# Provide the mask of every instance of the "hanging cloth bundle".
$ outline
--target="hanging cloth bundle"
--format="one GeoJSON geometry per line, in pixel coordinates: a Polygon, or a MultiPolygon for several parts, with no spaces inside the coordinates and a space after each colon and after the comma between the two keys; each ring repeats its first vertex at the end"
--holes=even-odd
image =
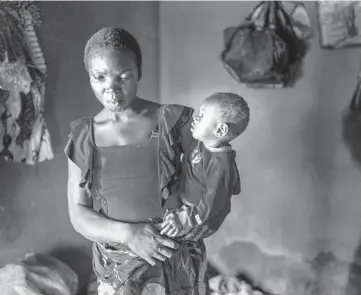
{"type": "Polygon", "coordinates": [[[9,161],[25,163],[31,165],[54,158],[50,135],[43,116],[44,110],[44,104],[46,73],[46,65],[37,38],[34,26],[41,25],[41,19],[38,7],[34,2],[11,1],[7,2],[0,2],[0,121],[0,155],[9,161]]]}
{"type": "Polygon", "coordinates": [[[357,83],[355,88],[348,108],[343,116],[342,127],[342,135],[343,141],[345,145],[348,149],[353,159],[357,163],[360,168],[361,166],[361,60],[359,72],[357,76],[357,83]]]}
{"type": "Polygon", "coordinates": [[[291,67],[302,59],[306,53],[307,47],[306,39],[310,37],[309,35],[302,37],[296,34],[294,23],[291,17],[285,10],[282,4],[278,1],[262,1],[257,5],[253,11],[239,27],[229,27],[224,30],[224,39],[225,47],[221,55],[221,59],[225,67],[235,80],[241,83],[245,83],[249,86],[256,87],[285,87],[289,85],[291,81],[291,67]]]}
{"type": "Polygon", "coordinates": [[[18,23],[16,18],[0,6],[0,83],[0,88],[6,90],[12,90],[28,92],[30,89],[30,79],[26,64],[27,63],[26,46],[22,32],[21,27],[18,23]]]}
{"type": "Polygon", "coordinates": [[[361,113],[361,59],[360,61],[360,65],[359,72],[357,76],[357,84],[352,97],[351,99],[350,106],[349,106],[351,111],[361,113]]]}

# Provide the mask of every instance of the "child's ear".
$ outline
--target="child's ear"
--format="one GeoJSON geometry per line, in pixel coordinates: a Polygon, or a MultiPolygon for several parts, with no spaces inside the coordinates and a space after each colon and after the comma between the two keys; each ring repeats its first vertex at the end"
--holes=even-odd
{"type": "Polygon", "coordinates": [[[229,131],[228,125],[225,123],[222,123],[218,124],[218,125],[216,129],[215,136],[219,138],[222,137],[226,136],[229,131]]]}

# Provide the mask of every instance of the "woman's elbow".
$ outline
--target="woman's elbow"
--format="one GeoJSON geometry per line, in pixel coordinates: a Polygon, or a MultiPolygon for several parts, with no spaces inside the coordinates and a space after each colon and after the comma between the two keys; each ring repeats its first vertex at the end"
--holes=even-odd
{"type": "Polygon", "coordinates": [[[83,229],[83,224],[81,216],[82,216],[81,212],[81,208],[79,208],[79,205],[69,205],[69,210],[68,208],[69,214],[69,218],[72,225],[75,231],[79,233],[79,234],[83,234],[84,228],[83,229]]]}
{"type": "Polygon", "coordinates": [[[77,215],[74,211],[74,209],[69,209],[69,218],[72,225],[75,231],[79,233],[80,231],[79,219],[77,215]]]}

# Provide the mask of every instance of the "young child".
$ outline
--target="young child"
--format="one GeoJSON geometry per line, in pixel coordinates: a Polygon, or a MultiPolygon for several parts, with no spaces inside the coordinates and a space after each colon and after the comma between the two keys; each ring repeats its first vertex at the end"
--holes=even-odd
{"type": "Polygon", "coordinates": [[[241,189],[239,175],[236,163],[236,153],[232,148],[230,142],[242,134],[248,125],[250,117],[250,112],[247,102],[239,95],[232,93],[215,93],[205,99],[200,109],[199,115],[194,117],[191,131],[193,136],[196,140],[194,144],[184,155],[182,161],[182,169],[178,194],[182,204],[181,208],[168,209],[161,225],[161,234],[170,237],[180,237],[186,235],[193,227],[201,225],[217,214],[230,203],[231,196],[239,194],[241,189]]]}

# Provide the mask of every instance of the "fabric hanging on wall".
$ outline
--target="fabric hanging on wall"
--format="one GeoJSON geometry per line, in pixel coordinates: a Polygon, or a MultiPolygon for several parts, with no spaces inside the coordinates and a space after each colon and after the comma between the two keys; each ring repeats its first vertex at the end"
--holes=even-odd
{"type": "Polygon", "coordinates": [[[1,118],[0,135],[2,139],[0,143],[0,155],[9,161],[25,163],[31,165],[54,158],[50,135],[43,117],[44,107],[46,72],[46,64],[36,35],[35,26],[41,25],[41,16],[38,6],[33,2],[1,2],[0,7],[0,16],[5,24],[1,23],[0,30],[0,90],[0,114],[1,118]]]}

